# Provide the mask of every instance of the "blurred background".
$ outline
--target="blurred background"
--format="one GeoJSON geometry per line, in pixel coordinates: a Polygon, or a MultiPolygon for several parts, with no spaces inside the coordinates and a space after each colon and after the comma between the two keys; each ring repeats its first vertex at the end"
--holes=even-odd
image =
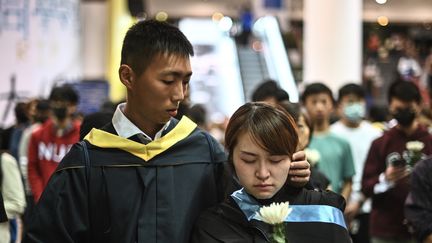
{"type": "Polygon", "coordinates": [[[432,0],[327,0],[323,1],[303,0],[98,0],[0,0],[0,46],[1,50],[0,89],[0,127],[9,127],[14,121],[13,109],[17,102],[38,98],[46,98],[53,86],[70,82],[79,92],[81,98],[79,108],[83,115],[96,111],[107,101],[117,103],[125,98],[125,91],[118,78],[121,42],[127,29],[136,21],[147,18],[154,18],[178,25],[193,44],[196,52],[192,60],[194,74],[191,83],[190,104],[205,104],[209,120],[213,122],[221,121],[232,113],[238,106],[251,99],[251,92],[264,80],[273,79],[289,94],[290,102],[297,102],[305,84],[318,81],[326,83],[335,93],[344,84],[350,82],[361,84],[367,89],[368,105],[386,105],[386,91],[391,81],[398,75],[419,85],[428,104],[429,100],[427,79],[432,72],[431,48],[432,42],[432,0]]]}

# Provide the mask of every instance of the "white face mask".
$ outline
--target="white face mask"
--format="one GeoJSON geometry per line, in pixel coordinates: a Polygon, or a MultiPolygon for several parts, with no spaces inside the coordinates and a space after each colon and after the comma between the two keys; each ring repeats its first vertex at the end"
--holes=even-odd
{"type": "Polygon", "coordinates": [[[343,109],[343,112],[346,118],[351,122],[357,123],[361,121],[364,118],[366,111],[365,105],[362,103],[352,103],[345,105],[343,109]]]}

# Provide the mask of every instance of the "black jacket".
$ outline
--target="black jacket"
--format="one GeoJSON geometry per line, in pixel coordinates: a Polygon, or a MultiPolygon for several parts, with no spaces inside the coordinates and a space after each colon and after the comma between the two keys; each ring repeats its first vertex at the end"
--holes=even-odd
{"type": "Polygon", "coordinates": [[[421,242],[432,233],[432,176],[432,157],[427,159],[419,162],[414,168],[413,172],[411,176],[411,190],[409,194],[405,203],[405,216],[413,227],[414,227],[415,233],[420,242],[421,242]]]}
{"type": "MultiPolygon", "coordinates": [[[[227,201],[213,208],[206,210],[200,217],[195,226],[191,242],[196,243],[261,243],[270,242],[271,226],[262,222],[255,220],[248,221],[236,202],[230,196],[227,201]]],[[[348,232],[345,228],[339,225],[331,223],[313,222],[289,222],[284,224],[286,225],[286,235],[289,243],[347,243],[351,242],[348,232]]],[[[290,201],[290,205],[327,205],[336,207],[343,211],[345,207],[345,200],[340,196],[331,192],[314,191],[303,189],[285,187],[271,201],[261,201],[262,204],[268,204],[273,201],[278,202],[290,201]]]]}

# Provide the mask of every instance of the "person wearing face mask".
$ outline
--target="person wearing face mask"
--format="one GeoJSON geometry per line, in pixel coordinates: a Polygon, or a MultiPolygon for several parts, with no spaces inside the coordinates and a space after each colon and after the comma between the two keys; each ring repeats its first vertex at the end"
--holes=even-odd
{"type": "Polygon", "coordinates": [[[295,242],[346,243],[351,242],[342,213],[345,206],[345,201],[343,197],[331,191],[308,190],[304,188],[296,188],[289,185],[287,180],[290,169],[292,156],[298,148],[298,140],[297,128],[294,120],[283,108],[260,102],[252,102],[241,106],[232,116],[228,124],[225,135],[225,146],[228,152],[228,160],[229,166],[242,187],[228,196],[224,202],[203,212],[196,223],[192,236],[191,243],[240,242],[248,243],[253,242],[257,243],[272,242],[272,226],[266,223],[259,215],[259,208],[275,203],[289,202],[289,206],[292,210],[288,216],[283,218],[283,229],[287,242],[295,242]]]}
{"type": "Polygon", "coordinates": [[[72,87],[66,84],[62,86],[54,87],[51,92],[49,98],[49,104],[51,111],[49,118],[39,127],[32,132],[28,146],[28,160],[27,171],[31,192],[35,201],[38,201],[49,179],[61,160],[69,150],[73,144],[79,141],[80,122],[75,119],[74,115],[76,111],[79,98],[78,95],[72,87]]]}
{"type": "Polygon", "coordinates": [[[389,111],[398,123],[380,137],[373,141],[367,156],[362,178],[362,191],[366,197],[372,197],[372,207],[370,217],[370,234],[372,243],[388,243],[393,242],[408,243],[415,242],[408,228],[404,215],[404,204],[409,191],[409,177],[412,166],[409,162],[412,153],[407,148],[407,143],[413,141],[420,144],[420,159],[432,154],[432,135],[428,133],[427,129],[418,123],[418,116],[420,111],[421,103],[421,96],[418,88],[413,82],[397,81],[390,86],[388,98],[389,104],[389,111]]]}
{"type": "Polygon", "coordinates": [[[364,119],[366,111],[365,93],[364,88],[357,84],[349,83],[340,88],[338,94],[337,110],[340,117],[340,120],[331,125],[330,130],[334,133],[345,138],[348,142],[351,148],[356,173],[353,177],[352,191],[347,203],[347,206],[344,213],[349,225],[350,232],[354,242],[369,243],[368,225],[371,203],[361,192],[361,181],[364,163],[372,141],[379,137],[381,133],[379,130],[372,126],[372,124],[364,119]]]}

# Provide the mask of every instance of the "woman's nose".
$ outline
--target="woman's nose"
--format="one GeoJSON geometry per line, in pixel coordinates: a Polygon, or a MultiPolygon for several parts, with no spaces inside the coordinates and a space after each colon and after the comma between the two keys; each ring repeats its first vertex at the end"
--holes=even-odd
{"type": "Polygon", "coordinates": [[[261,180],[265,180],[269,178],[270,174],[270,172],[268,168],[265,164],[260,163],[258,166],[258,167],[256,171],[256,177],[261,180]]]}

